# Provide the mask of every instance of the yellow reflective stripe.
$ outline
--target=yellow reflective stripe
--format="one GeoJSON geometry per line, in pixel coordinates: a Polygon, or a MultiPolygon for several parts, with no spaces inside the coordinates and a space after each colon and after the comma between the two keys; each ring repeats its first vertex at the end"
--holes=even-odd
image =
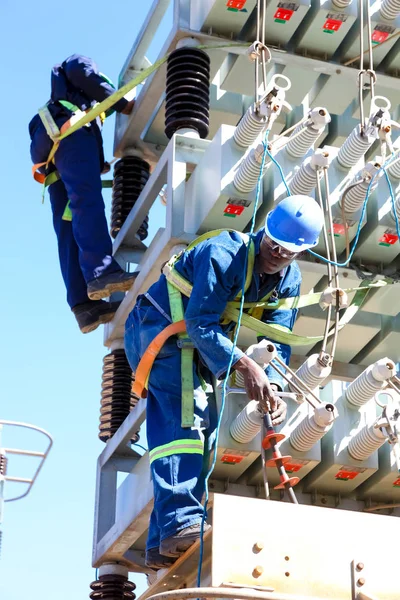
{"type": "Polygon", "coordinates": [[[155,460],[164,457],[170,456],[176,454],[203,454],[203,443],[201,440],[187,439],[181,439],[159,446],[155,448],[149,452],[150,464],[155,460]]]}
{"type": "Polygon", "coordinates": [[[60,135],[60,131],[51,114],[46,104],[38,110],[38,114],[45,128],[47,133],[54,143],[60,135]]]}

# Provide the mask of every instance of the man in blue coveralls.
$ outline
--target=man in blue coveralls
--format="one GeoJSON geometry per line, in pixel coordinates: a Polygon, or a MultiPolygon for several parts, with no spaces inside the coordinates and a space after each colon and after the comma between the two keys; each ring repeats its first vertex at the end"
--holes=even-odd
{"type": "MultiPolygon", "coordinates": [[[[165,343],[153,364],[148,383],[147,406],[147,435],[154,492],[154,507],[150,522],[146,553],[146,565],[155,569],[168,567],[198,539],[203,512],[204,479],[209,467],[209,453],[214,439],[217,416],[212,394],[206,395],[204,383],[211,383],[211,373],[219,379],[224,379],[233,350],[233,369],[242,373],[248,398],[270,404],[274,426],[284,421],[287,406],[273,393],[281,390],[283,384],[276,372],[269,366],[265,371],[238,348],[234,348],[227,334],[234,324],[220,322],[228,301],[234,300],[242,288],[247,244],[242,235],[233,231],[224,231],[217,236],[203,241],[178,257],[173,266],[177,274],[193,286],[189,298],[182,295],[186,330],[196,351],[193,366],[194,390],[194,426],[186,429],[181,426],[181,353],[176,335],[165,343]]],[[[296,297],[300,294],[301,274],[294,260],[298,253],[316,245],[323,223],[323,212],[314,200],[305,196],[292,196],[283,200],[267,215],[265,228],[252,235],[255,253],[249,284],[245,293],[245,302],[256,302],[267,297],[283,298],[296,297]]],[[[150,343],[172,320],[167,286],[171,279],[163,274],[145,295],[140,295],[126,322],[125,345],[127,356],[134,372],[150,343]]],[[[278,326],[280,330],[292,331],[298,310],[263,310],[261,321],[278,326]]],[[[286,344],[276,343],[278,354],[285,363],[289,363],[291,348],[286,344]]]]}
{"type": "MultiPolygon", "coordinates": [[[[126,291],[131,287],[135,275],[122,270],[112,256],[112,242],[107,228],[100,176],[105,166],[101,130],[101,122],[98,118],[62,140],[47,174],[57,169],[60,179],[50,185],[49,192],[53,215],[53,224],[57,236],[59,257],[62,274],[67,291],[67,301],[73,312],[83,333],[93,331],[102,323],[111,321],[119,304],[102,301],[115,291],[126,291]],[[65,211],[69,201],[72,220],[65,220],[65,211]]],[[[104,100],[113,94],[115,90],[104,75],[100,74],[96,64],[89,58],[75,54],[53,67],[51,78],[51,98],[46,107],[59,129],[78,110],[85,111],[95,104],[104,100]]],[[[53,144],[38,113],[28,125],[31,139],[31,156],[34,163],[46,162],[53,144]]],[[[135,102],[122,98],[112,107],[117,111],[129,115],[135,102]]]]}

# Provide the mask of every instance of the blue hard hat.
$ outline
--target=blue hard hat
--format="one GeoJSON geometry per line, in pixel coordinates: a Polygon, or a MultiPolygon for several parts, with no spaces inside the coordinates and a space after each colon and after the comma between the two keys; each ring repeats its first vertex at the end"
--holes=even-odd
{"type": "Polygon", "coordinates": [[[271,211],[267,215],[265,226],[265,233],[273,240],[289,251],[297,253],[313,247],[318,243],[318,237],[322,229],[324,221],[323,213],[319,205],[313,198],[303,195],[293,195],[285,198],[271,211]]]}

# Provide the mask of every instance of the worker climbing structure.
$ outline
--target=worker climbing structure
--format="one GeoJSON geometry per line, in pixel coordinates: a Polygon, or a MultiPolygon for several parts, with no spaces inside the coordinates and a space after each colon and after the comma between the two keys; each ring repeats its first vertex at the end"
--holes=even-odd
{"type": "Polygon", "coordinates": [[[121,600],[135,597],[128,573],[148,573],[149,586],[140,599],[217,598],[273,600],[399,600],[397,542],[400,536],[400,462],[399,447],[400,379],[396,371],[400,358],[400,149],[398,100],[400,92],[400,1],[386,0],[369,5],[368,0],[173,0],[173,25],[153,67],[145,55],[171,2],[155,0],[120,74],[120,88],[146,74],[131,115],[116,116],[111,226],[115,257],[123,268],[139,272],[111,323],[105,325],[105,344],[110,351],[104,358],[99,438],[107,444],[98,459],[92,565],[99,569],[90,597],[95,600],[121,600]],[[266,214],[289,194],[312,195],[321,206],[327,219],[318,245],[297,260],[302,273],[301,297],[285,301],[300,311],[292,334],[285,334],[292,349],[290,369],[277,357],[273,328],[260,330],[267,339],[259,343],[248,316],[244,314],[237,344],[264,369],[270,363],[287,382],[282,394],[288,405],[287,422],[273,430],[268,413],[246,395],[240,373],[214,385],[221,420],[207,493],[210,530],[168,569],[152,571],[144,565],[144,551],[153,499],[148,453],[136,445],[146,420],[146,401],[131,391],[135,380],[124,351],[124,324],[138,297],[159,278],[161,267],[201,234],[224,227],[246,232],[264,225],[266,214]],[[147,244],[149,211],[155,203],[165,205],[165,224],[147,244]]]}

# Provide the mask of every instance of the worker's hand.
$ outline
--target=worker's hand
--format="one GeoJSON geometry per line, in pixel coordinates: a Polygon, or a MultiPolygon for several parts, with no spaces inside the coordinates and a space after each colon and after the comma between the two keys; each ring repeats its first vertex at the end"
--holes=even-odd
{"type": "Polygon", "coordinates": [[[133,100],[128,101],[128,103],[125,107],[121,112],[125,115],[130,115],[133,109],[135,102],[134,98],[133,100]]]}
{"type": "MultiPolygon", "coordinates": [[[[276,409],[271,412],[271,419],[274,426],[282,423],[286,420],[287,407],[286,403],[279,396],[275,396],[276,402],[276,409]]],[[[270,385],[273,392],[279,391],[278,385],[271,383],[270,385]]]]}
{"type": "Polygon", "coordinates": [[[243,375],[246,392],[250,400],[255,400],[265,406],[268,401],[271,411],[277,410],[277,401],[270,383],[264,371],[257,363],[247,356],[243,356],[234,366],[235,370],[237,370],[243,375]]]}
{"type": "Polygon", "coordinates": [[[111,169],[111,166],[106,160],[103,167],[103,170],[101,172],[102,175],[105,174],[109,173],[111,169]]]}

